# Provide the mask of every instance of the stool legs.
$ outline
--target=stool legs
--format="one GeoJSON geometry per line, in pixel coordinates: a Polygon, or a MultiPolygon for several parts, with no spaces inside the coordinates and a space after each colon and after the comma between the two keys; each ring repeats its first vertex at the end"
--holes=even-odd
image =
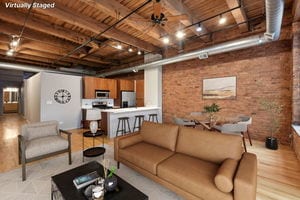
{"type": "Polygon", "coordinates": [[[127,133],[130,132],[131,132],[130,126],[129,123],[129,118],[127,117],[123,117],[125,118],[119,118],[116,134],[116,137],[120,135],[119,134],[120,132],[122,136],[127,133]],[[128,126],[128,130],[127,132],[127,128],[128,126]],[[128,122],[125,122],[126,121],[128,122]]]}
{"type": "Polygon", "coordinates": [[[157,114],[150,114],[149,117],[148,121],[149,119],[149,121],[158,123],[158,121],[157,114]]]}

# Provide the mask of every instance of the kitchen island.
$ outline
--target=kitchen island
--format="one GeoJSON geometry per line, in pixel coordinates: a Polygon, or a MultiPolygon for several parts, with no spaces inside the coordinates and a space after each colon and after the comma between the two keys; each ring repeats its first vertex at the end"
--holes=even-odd
{"type": "Polygon", "coordinates": [[[103,109],[101,110],[101,114],[102,118],[101,127],[107,134],[108,138],[112,138],[116,137],[116,133],[118,124],[118,118],[121,117],[129,117],[129,122],[131,131],[133,131],[135,116],[136,115],[143,115],[145,116],[145,120],[148,120],[149,116],[149,114],[157,114],[158,116],[158,121],[161,122],[161,116],[160,118],[161,108],[157,107],[132,107],[134,108],[129,108],[109,109],[103,109]]]}

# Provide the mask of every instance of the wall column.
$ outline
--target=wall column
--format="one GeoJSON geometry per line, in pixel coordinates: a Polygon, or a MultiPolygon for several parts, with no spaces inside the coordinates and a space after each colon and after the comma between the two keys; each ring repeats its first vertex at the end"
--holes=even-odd
{"type": "MultiPolygon", "coordinates": [[[[150,107],[148,106],[162,107],[162,67],[160,66],[155,66],[157,67],[153,67],[145,69],[144,70],[144,105],[150,107]]],[[[153,62],[154,61],[159,60],[163,57],[159,54],[146,54],[144,58],[145,63],[153,62]]],[[[158,117],[160,122],[161,120],[162,122],[162,113],[161,110],[158,117]]]]}

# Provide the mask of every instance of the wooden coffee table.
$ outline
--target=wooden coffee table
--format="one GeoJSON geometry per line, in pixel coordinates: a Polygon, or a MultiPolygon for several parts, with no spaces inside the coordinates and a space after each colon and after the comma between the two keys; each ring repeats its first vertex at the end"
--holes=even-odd
{"type": "MultiPolygon", "coordinates": [[[[73,179],[79,176],[90,173],[90,172],[97,171],[99,175],[103,175],[103,169],[102,165],[95,161],[93,161],[75,168],[64,172],[54,176],[52,176],[51,181],[51,199],[54,200],[62,199],[67,200],[87,200],[83,193],[84,188],[79,190],[77,190],[73,183],[73,179]]],[[[116,176],[118,180],[118,191],[109,192],[105,193],[104,200],[148,200],[148,196],[143,193],[118,176],[116,176]]]]}

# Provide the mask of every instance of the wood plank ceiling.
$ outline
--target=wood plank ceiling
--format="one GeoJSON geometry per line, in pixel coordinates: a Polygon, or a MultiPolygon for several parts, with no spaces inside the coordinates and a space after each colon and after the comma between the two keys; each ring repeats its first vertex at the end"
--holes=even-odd
{"type": "MultiPolygon", "coordinates": [[[[143,53],[156,52],[162,52],[166,50],[172,50],[178,52],[184,51],[185,47],[184,43],[191,43],[195,41],[204,43],[212,40],[211,33],[229,26],[236,30],[238,38],[244,33],[251,32],[265,22],[264,0],[216,0],[212,1],[200,0],[162,0],[158,3],[156,1],[138,0],[61,0],[35,1],[39,3],[55,3],[54,8],[43,9],[39,8],[13,8],[21,3],[32,3],[32,0],[13,0],[7,1],[1,0],[0,11],[0,61],[23,63],[40,66],[57,68],[61,67],[87,69],[99,72],[114,69],[132,61],[142,59],[142,55],[136,54],[139,50],[143,53]],[[160,12],[170,19],[162,25],[151,21],[151,16],[158,4],[162,7],[160,12]],[[8,56],[7,52],[11,47],[10,43],[13,37],[21,34],[20,42],[12,56],[8,56]],[[184,30],[186,35],[184,40],[180,42],[174,35],[179,30],[184,30]],[[167,46],[161,41],[164,36],[170,36],[170,42],[167,46]],[[218,24],[220,14],[228,20],[222,25],[218,24]],[[197,22],[201,22],[202,32],[196,32],[197,22]],[[137,10],[123,20],[126,16],[134,10],[137,10]],[[116,49],[117,45],[121,45],[122,49],[116,49]],[[7,8],[10,1],[12,8],[7,8]],[[112,26],[120,20],[122,21],[113,27],[112,26]],[[133,51],[129,52],[130,47],[133,51]]],[[[286,0],[286,4],[291,7],[292,0],[286,0]]]]}

